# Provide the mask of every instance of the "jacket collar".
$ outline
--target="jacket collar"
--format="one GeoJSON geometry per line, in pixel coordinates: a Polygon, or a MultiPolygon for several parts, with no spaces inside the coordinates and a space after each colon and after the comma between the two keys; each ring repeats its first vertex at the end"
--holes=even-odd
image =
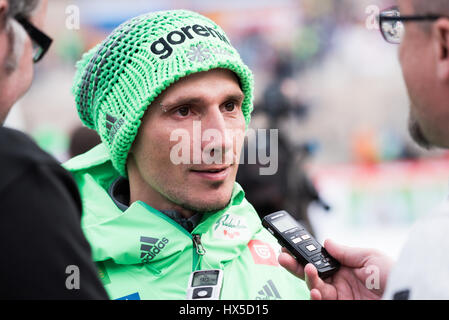
{"type": "MultiPolygon", "coordinates": [[[[118,208],[113,209],[114,215],[110,218],[88,226],[84,226],[84,231],[92,247],[92,253],[94,261],[103,261],[111,259],[118,264],[130,264],[151,263],[159,269],[171,264],[177,256],[189,250],[193,250],[192,235],[167,215],[155,209],[141,201],[136,201],[122,213],[117,215],[118,208]]],[[[238,221],[230,215],[234,208],[241,206],[244,199],[244,192],[239,184],[235,183],[230,201],[226,208],[216,212],[205,213],[199,224],[192,232],[201,234],[210,233],[232,224],[236,228],[241,228],[241,221],[247,220],[243,218],[238,221]]],[[[220,246],[225,258],[224,249],[229,245],[230,255],[234,256],[238,251],[236,239],[216,239],[216,245],[220,246]]],[[[242,246],[246,246],[249,239],[243,238],[242,246]]],[[[248,235],[257,230],[247,230],[248,235]]],[[[245,223],[245,228],[249,227],[245,223]]]]}

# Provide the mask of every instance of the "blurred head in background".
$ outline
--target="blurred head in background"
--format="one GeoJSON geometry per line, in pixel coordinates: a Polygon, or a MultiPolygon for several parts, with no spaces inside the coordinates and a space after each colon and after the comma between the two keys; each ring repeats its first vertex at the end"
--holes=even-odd
{"type": "Polygon", "coordinates": [[[78,126],[72,131],[70,136],[69,153],[70,158],[77,156],[86,152],[102,142],[99,136],[96,131],[83,126],[78,126]]]}
{"type": "Polygon", "coordinates": [[[438,147],[449,148],[449,20],[449,1],[443,0],[424,1],[420,0],[398,0],[400,16],[403,17],[407,16],[424,17],[432,15],[440,17],[404,22],[403,26],[405,31],[401,40],[399,55],[405,81],[410,99],[410,106],[409,129],[412,137],[419,145],[425,148],[438,147]]]}
{"type": "Polygon", "coordinates": [[[43,27],[47,6],[47,0],[0,0],[0,124],[3,123],[11,108],[16,101],[25,94],[31,84],[33,76],[33,56],[36,46],[26,30],[23,22],[19,22],[18,17],[20,17],[30,24],[39,29],[43,27]]]}

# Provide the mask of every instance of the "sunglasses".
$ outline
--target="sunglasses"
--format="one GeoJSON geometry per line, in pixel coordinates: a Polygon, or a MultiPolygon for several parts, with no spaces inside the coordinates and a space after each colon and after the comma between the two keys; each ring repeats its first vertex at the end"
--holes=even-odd
{"type": "Polygon", "coordinates": [[[53,40],[40,30],[31,23],[28,19],[21,15],[18,15],[14,17],[16,21],[21,24],[28,34],[32,41],[33,49],[33,62],[36,63],[41,60],[48,50],[53,40]]]}

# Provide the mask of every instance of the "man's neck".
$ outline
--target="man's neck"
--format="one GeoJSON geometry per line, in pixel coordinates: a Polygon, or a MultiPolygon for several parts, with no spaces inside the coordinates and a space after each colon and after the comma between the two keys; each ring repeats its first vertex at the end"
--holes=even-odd
{"type": "Polygon", "coordinates": [[[186,209],[174,203],[168,199],[159,192],[140,179],[133,179],[131,176],[129,180],[130,192],[130,203],[134,203],[136,201],[141,201],[149,205],[153,208],[160,211],[175,211],[182,215],[183,217],[188,218],[192,217],[196,213],[195,211],[186,209]]]}
{"type": "MultiPolygon", "coordinates": [[[[130,191],[129,182],[127,179],[120,177],[113,182],[109,188],[108,192],[114,202],[120,210],[125,211],[129,209],[130,203],[130,191]]],[[[201,220],[202,216],[202,213],[197,213],[191,217],[187,218],[180,213],[179,210],[158,210],[170,218],[181,226],[190,233],[191,233],[201,220]]]]}

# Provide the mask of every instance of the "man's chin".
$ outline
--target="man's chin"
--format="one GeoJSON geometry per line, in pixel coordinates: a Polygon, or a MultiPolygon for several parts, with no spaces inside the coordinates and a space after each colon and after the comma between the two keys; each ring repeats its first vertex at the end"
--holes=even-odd
{"type": "Polygon", "coordinates": [[[218,201],[208,202],[203,201],[196,203],[188,203],[180,204],[181,207],[188,210],[200,213],[213,212],[219,211],[223,209],[229,204],[230,200],[226,201],[228,202],[216,202],[218,201]]]}
{"type": "Polygon", "coordinates": [[[229,203],[232,197],[232,190],[221,193],[223,192],[217,192],[211,191],[200,194],[198,197],[192,197],[190,196],[188,200],[182,203],[178,204],[185,209],[191,210],[197,212],[205,213],[206,212],[213,212],[221,210],[225,208],[229,203]]]}

